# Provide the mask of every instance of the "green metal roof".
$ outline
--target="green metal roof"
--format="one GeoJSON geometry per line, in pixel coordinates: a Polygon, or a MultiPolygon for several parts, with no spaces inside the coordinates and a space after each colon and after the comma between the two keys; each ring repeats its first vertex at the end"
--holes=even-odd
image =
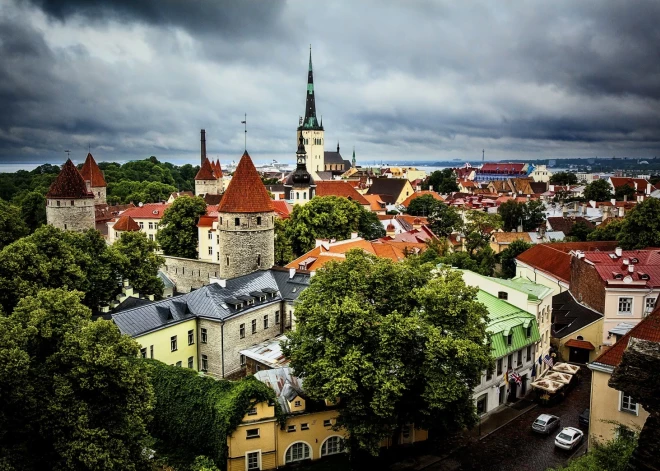
{"type": "Polygon", "coordinates": [[[477,300],[485,305],[489,313],[489,321],[487,330],[490,334],[493,358],[500,358],[520,349],[540,341],[540,335],[535,316],[527,311],[518,308],[480,289],[477,294],[477,300]],[[508,334],[512,334],[512,343],[508,345],[508,334]],[[527,326],[531,326],[530,337],[527,336],[527,326]]]}
{"type": "MultiPolygon", "coordinates": [[[[523,293],[527,295],[529,300],[538,301],[551,294],[554,291],[548,287],[531,281],[525,278],[521,277],[510,279],[504,279],[493,277],[484,276],[475,272],[470,272],[478,276],[523,293]]],[[[460,270],[463,271],[470,271],[468,270],[460,270]]]]}

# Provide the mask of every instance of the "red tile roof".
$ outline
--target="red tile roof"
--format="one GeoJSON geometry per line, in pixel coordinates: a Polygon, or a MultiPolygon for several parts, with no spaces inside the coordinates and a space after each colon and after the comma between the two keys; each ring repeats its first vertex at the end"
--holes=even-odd
{"type": "Polygon", "coordinates": [[[69,158],[62,168],[56,180],[52,183],[46,196],[48,198],[94,198],[93,194],[87,190],[87,186],[85,181],[80,173],[69,158]]]}
{"type": "Polygon", "coordinates": [[[437,192],[425,190],[423,191],[416,192],[412,194],[402,202],[402,205],[407,208],[413,200],[421,196],[427,195],[431,195],[436,200],[444,202],[444,200],[437,192]]]}
{"type": "Polygon", "coordinates": [[[214,176],[215,174],[216,178],[220,179],[224,176],[223,175],[221,167],[219,160],[216,160],[213,164],[214,176]]]}
{"type": "Polygon", "coordinates": [[[598,363],[615,367],[620,364],[624,352],[628,346],[630,338],[634,338],[644,340],[655,342],[660,342],[660,303],[656,309],[632,329],[609,349],[597,357],[593,363],[598,363]]]}
{"type": "Polygon", "coordinates": [[[217,179],[214,173],[214,171],[209,160],[205,158],[196,176],[195,175],[195,180],[215,180],[217,179]]]}
{"type": "Polygon", "coordinates": [[[113,226],[114,231],[139,231],[140,228],[137,222],[129,215],[123,214],[119,219],[113,226]]]}
{"type": "MultiPolygon", "coordinates": [[[[615,189],[625,185],[627,185],[634,189],[635,189],[635,184],[637,184],[637,191],[646,192],[647,188],[647,184],[649,183],[646,179],[640,178],[616,177],[610,177],[611,182],[615,189]]],[[[655,187],[651,187],[651,191],[653,191],[655,187]]]]}
{"type": "Polygon", "coordinates": [[[234,173],[227,189],[218,207],[218,212],[229,213],[250,213],[273,212],[275,208],[262,181],[253,164],[249,154],[245,151],[234,173]]]}
{"type": "Polygon", "coordinates": [[[660,287],[660,250],[645,250],[623,251],[621,257],[612,257],[613,252],[586,252],[584,260],[592,264],[603,281],[608,285],[619,285],[626,286],[632,289],[637,288],[653,288],[660,287]],[[631,276],[627,283],[625,280],[626,276],[631,276]],[[633,271],[628,271],[632,265],[633,271]],[[626,265],[623,260],[628,262],[626,265]]]}
{"type": "Polygon", "coordinates": [[[590,350],[595,350],[595,349],[594,345],[590,342],[582,340],[572,339],[571,339],[565,343],[565,346],[570,347],[583,349],[590,350]]]}
{"type": "Polygon", "coordinates": [[[163,216],[165,210],[170,207],[170,204],[162,203],[154,203],[152,204],[145,204],[141,207],[137,207],[131,208],[126,210],[122,215],[128,215],[135,219],[161,219],[163,216]]]}
{"type": "Polygon", "coordinates": [[[479,172],[500,173],[521,173],[525,164],[515,163],[484,163],[479,172]]]}
{"type": "Polygon", "coordinates": [[[83,177],[85,181],[90,181],[92,187],[105,187],[107,186],[102,172],[96,163],[91,153],[88,153],[84,164],[80,172],[83,177]]]}
{"type": "Polygon", "coordinates": [[[292,206],[288,202],[284,200],[273,200],[275,211],[280,219],[285,219],[289,218],[292,210],[292,206]]]}
{"type": "Polygon", "coordinates": [[[203,215],[205,216],[201,216],[197,224],[197,227],[213,227],[213,222],[219,221],[217,216],[213,216],[203,215]]]}
{"type": "Polygon", "coordinates": [[[317,181],[316,196],[335,196],[344,197],[355,201],[362,205],[370,205],[370,202],[350,184],[344,181],[317,181]]]}

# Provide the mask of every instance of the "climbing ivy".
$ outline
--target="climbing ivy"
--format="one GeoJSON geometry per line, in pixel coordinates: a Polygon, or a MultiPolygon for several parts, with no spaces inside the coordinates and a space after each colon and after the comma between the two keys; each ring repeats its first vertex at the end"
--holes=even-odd
{"type": "Polygon", "coordinates": [[[155,360],[147,360],[156,400],[150,430],[151,435],[158,440],[157,447],[166,453],[170,450],[177,450],[177,454],[187,455],[191,461],[200,454],[210,458],[222,469],[226,460],[227,437],[238,427],[248,410],[258,403],[266,401],[274,401],[276,417],[281,423],[282,414],[272,389],[253,377],[248,377],[239,381],[218,380],[200,374],[193,370],[170,366],[155,360]]]}

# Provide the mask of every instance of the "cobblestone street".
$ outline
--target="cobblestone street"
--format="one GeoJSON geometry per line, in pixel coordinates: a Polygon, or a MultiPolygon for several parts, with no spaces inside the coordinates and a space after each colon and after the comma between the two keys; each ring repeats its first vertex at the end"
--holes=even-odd
{"type": "MultiPolygon", "coordinates": [[[[561,418],[561,427],[570,426],[578,427],[578,417],[589,405],[591,372],[583,366],[581,381],[567,396],[564,401],[551,407],[535,407],[481,440],[474,439],[467,446],[459,448],[447,458],[423,469],[437,471],[460,470],[464,471],[473,470],[493,471],[502,470],[531,471],[544,471],[548,468],[565,464],[571,456],[583,453],[586,446],[586,435],[579,449],[571,451],[565,451],[555,448],[554,439],[558,431],[546,436],[533,433],[530,426],[540,413],[549,413],[561,418]]],[[[580,427],[585,433],[587,428],[580,427]]]]}

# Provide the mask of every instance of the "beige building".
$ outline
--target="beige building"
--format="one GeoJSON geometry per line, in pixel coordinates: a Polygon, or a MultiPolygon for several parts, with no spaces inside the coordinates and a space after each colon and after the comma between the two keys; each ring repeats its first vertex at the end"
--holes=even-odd
{"type": "Polygon", "coordinates": [[[536,182],[549,182],[549,181],[553,174],[554,173],[547,169],[547,165],[537,165],[534,169],[528,176],[532,178],[536,182]]]}
{"type": "Polygon", "coordinates": [[[81,174],[69,158],[62,168],[56,179],[50,186],[46,196],[46,213],[47,223],[62,230],[83,231],[95,228],[95,197],[91,190],[90,182],[86,182],[81,174]]]}
{"type": "Polygon", "coordinates": [[[608,382],[614,370],[620,363],[631,338],[656,342],[660,342],[660,308],[656,308],[653,312],[620,339],[616,344],[596,358],[589,366],[592,371],[589,435],[589,447],[595,442],[603,442],[614,438],[617,423],[633,429],[641,428],[644,424],[649,413],[638,404],[634,398],[622,392],[609,387],[608,382]]]}
{"type": "MultiPolygon", "coordinates": [[[[139,229],[139,231],[144,233],[150,241],[156,241],[156,235],[159,229],[159,225],[165,211],[171,205],[166,203],[154,203],[152,204],[143,204],[142,206],[130,208],[122,212],[118,218],[107,223],[108,227],[108,243],[113,244],[120,236],[125,227],[123,221],[130,217],[139,229]],[[119,226],[115,230],[115,225],[119,226]]],[[[134,227],[133,222],[130,227],[134,227]]]]}

